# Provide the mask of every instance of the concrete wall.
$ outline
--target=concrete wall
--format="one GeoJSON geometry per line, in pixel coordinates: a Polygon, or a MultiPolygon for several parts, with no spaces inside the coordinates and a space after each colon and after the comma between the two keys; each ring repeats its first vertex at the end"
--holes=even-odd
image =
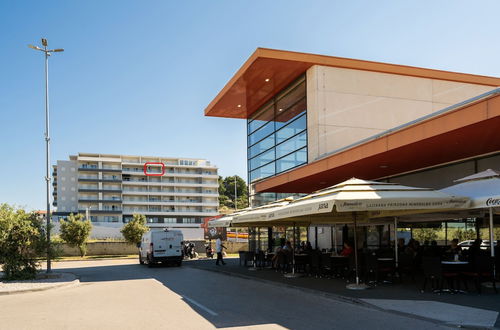
{"type": "Polygon", "coordinates": [[[407,76],[367,71],[320,66],[316,65],[307,70],[308,158],[309,163],[326,154],[363,139],[431,113],[493,89],[494,87],[407,76]]]}
{"type": "MultiPolygon", "coordinates": [[[[138,254],[138,249],[135,245],[124,242],[92,242],[87,244],[87,255],[125,255],[138,254]]],[[[78,248],[71,247],[64,243],[59,245],[61,252],[60,256],[64,257],[69,256],[79,256],[80,254],[78,248]]]]}
{"type": "MultiPolygon", "coordinates": [[[[100,255],[129,255],[138,254],[138,249],[135,245],[124,242],[91,242],[87,244],[87,255],[99,256],[100,255]]],[[[241,250],[248,250],[248,243],[234,242],[222,242],[227,248],[226,253],[236,253],[241,250]]],[[[61,254],[60,255],[61,257],[74,256],[80,256],[79,250],[64,243],[59,244],[61,254]]],[[[200,257],[205,257],[205,246],[206,242],[203,240],[191,240],[189,241],[195,244],[195,251],[198,252],[200,257]]],[[[212,241],[212,247],[215,251],[215,241],[212,241]]]]}
{"type": "MultiPolygon", "coordinates": [[[[92,239],[124,239],[120,231],[124,224],[120,222],[116,223],[108,222],[92,222],[92,229],[90,237],[92,239]]],[[[178,228],[174,226],[170,227],[170,229],[182,230],[185,240],[202,240],[204,236],[203,228],[196,227],[184,228],[178,228]]],[[[52,233],[58,236],[60,229],[60,225],[58,221],[53,222],[54,227],[52,233]]],[[[156,224],[149,224],[150,226],[154,226],[156,224]]]]}

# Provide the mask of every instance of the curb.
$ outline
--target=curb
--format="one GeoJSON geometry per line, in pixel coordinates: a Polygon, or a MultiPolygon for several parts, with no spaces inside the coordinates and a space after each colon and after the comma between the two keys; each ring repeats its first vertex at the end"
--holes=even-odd
{"type": "Polygon", "coordinates": [[[39,288],[24,289],[8,291],[4,291],[0,292],[0,296],[18,294],[33,292],[47,291],[48,290],[61,288],[77,286],[80,284],[80,280],[75,276],[75,279],[69,282],[66,282],[53,285],[39,288]]]}
{"type": "Polygon", "coordinates": [[[357,298],[349,297],[337,294],[320,291],[313,289],[298,286],[255,277],[242,274],[233,273],[228,271],[216,269],[209,269],[194,265],[187,266],[200,270],[203,270],[226,275],[254,281],[276,286],[285,287],[299,291],[319,295],[329,299],[357,305],[376,310],[420,320],[431,322],[435,324],[452,328],[475,329],[492,329],[488,327],[480,327],[472,325],[457,324],[453,324],[446,322],[413,314],[406,313],[382,308],[372,304],[363,301],[357,298]]]}

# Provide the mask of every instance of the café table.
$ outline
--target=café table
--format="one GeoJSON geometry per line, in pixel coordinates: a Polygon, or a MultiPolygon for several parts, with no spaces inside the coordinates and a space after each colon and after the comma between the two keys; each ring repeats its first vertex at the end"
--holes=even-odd
{"type": "MultiPolygon", "coordinates": [[[[457,273],[458,274],[463,271],[467,269],[468,261],[450,261],[444,260],[440,262],[443,266],[443,272],[457,273]]],[[[455,293],[466,293],[468,292],[462,290],[460,288],[456,289],[442,290],[445,292],[450,291],[448,292],[455,293]]],[[[459,281],[456,277],[455,281],[459,286],[459,281]]]]}

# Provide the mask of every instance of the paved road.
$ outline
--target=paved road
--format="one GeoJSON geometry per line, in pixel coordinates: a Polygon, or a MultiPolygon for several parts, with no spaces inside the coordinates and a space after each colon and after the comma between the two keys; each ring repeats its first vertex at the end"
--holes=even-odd
{"type": "Polygon", "coordinates": [[[445,328],[434,323],[384,312],[293,289],[186,267],[162,267],[148,268],[137,264],[135,260],[109,260],[102,261],[68,262],[56,263],[54,268],[72,272],[80,276],[81,286],[75,287],[0,297],[0,329],[211,329],[215,328],[296,329],[438,329],[445,328]]]}

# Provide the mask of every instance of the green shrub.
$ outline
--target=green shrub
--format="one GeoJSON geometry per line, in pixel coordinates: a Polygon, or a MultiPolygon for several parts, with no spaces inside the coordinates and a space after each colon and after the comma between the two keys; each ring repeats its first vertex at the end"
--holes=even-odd
{"type": "Polygon", "coordinates": [[[146,224],[146,216],[138,214],[134,214],[132,220],[125,225],[121,230],[121,232],[126,241],[133,244],[137,244],[141,242],[142,236],[145,232],[149,231],[149,228],[146,224]]]}
{"type": "Polygon", "coordinates": [[[91,222],[88,220],[83,220],[83,215],[79,214],[75,215],[74,214],[70,214],[67,220],[60,220],[60,238],[70,246],[78,247],[81,257],[85,256],[87,248],[86,243],[88,240],[91,232],[92,226],[91,222]]]}
{"type": "Polygon", "coordinates": [[[415,228],[413,231],[413,238],[423,243],[427,241],[429,242],[433,240],[437,240],[438,238],[438,233],[439,229],[431,228],[415,228]]]}
{"type": "MultiPolygon", "coordinates": [[[[0,204],[0,261],[3,265],[3,271],[7,280],[14,280],[35,279],[39,262],[39,257],[44,256],[47,251],[47,245],[46,232],[44,228],[44,222],[35,212],[29,213],[21,209],[17,209],[7,204],[0,204]]],[[[55,256],[54,249],[51,249],[51,256],[55,256]]]]}

